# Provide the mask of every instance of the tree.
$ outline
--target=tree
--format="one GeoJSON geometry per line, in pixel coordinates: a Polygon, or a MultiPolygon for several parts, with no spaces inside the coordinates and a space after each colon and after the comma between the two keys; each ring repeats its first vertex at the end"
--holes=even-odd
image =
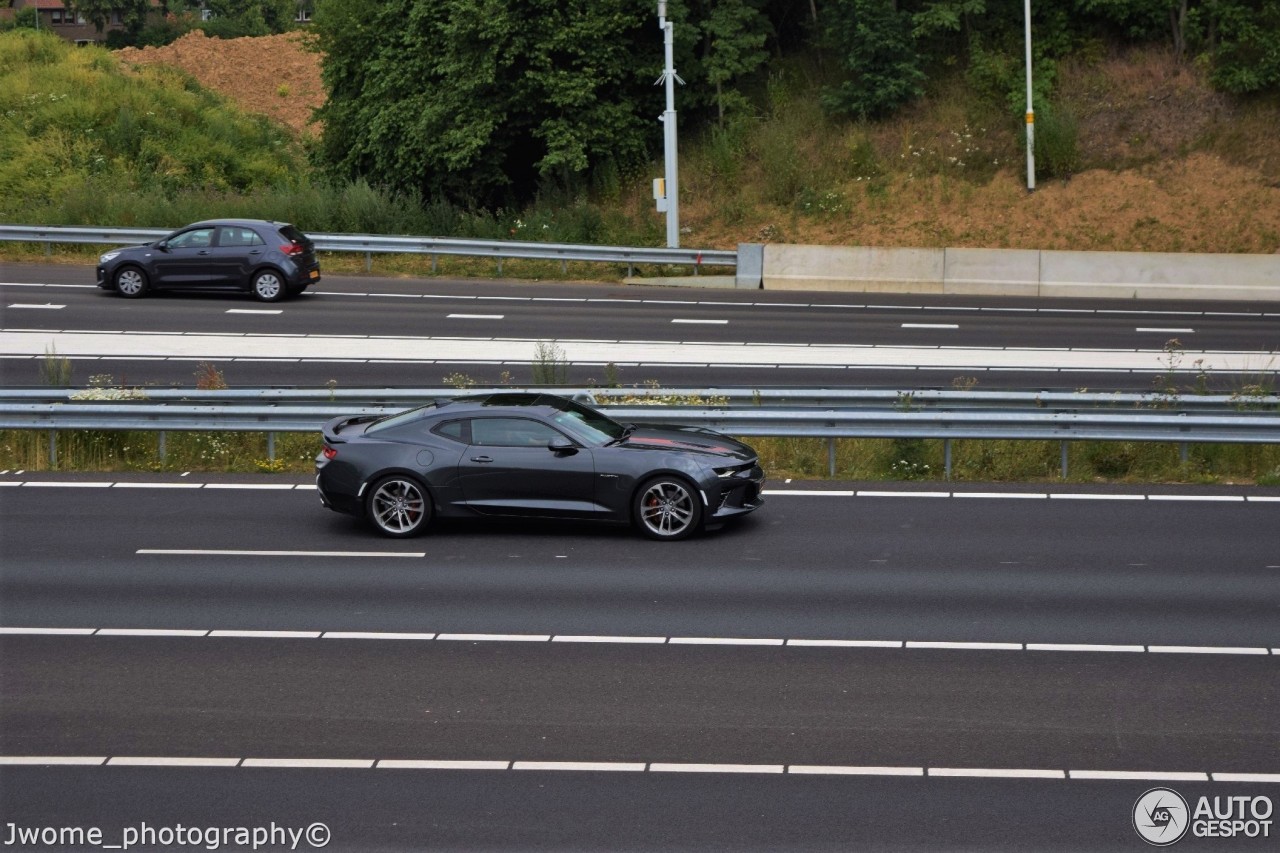
{"type": "Polygon", "coordinates": [[[1211,65],[1210,80],[1217,88],[1236,94],[1250,94],[1280,88],[1280,0],[1206,0],[1203,11],[1209,33],[1208,55],[1211,65]]]}
{"type": "Polygon", "coordinates": [[[211,27],[205,27],[215,34],[227,37],[233,35],[263,35],[288,31],[294,24],[298,9],[297,0],[207,0],[207,7],[212,14],[211,27]]]}
{"type": "Polygon", "coordinates": [[[707,80],[714,88],[718,122],[723,124],[726,108],[744,105],[746,99],[731,85],[742,77],[759,69],[768,57],[765,47],[769,34],[769,24],[761,9],[746,0],[717,0],[711,3],[700,25],[704,40],[703,69],[707,80]]]}
{"type": "Polygon", "coordinates": [[[895,0],[836,0],[825,9],[824,32],[830,49],[846,78],[836,86],[827,88],[822,96],[824,105],[830,113],[865,119],[884,115],[923,93],[925,77],[920,56],[912,39],[910,14],[898,9],[895,0]]]}
{"type": "Polygon", "coordinates": [[[344,178],[364,177],[373,184],[430,198],[443,197],[463,205],[490,207],[528,202],[541,188],[575,187],[600,168],[626,167],[643,162],[656,129],[661,97],[651,84],[662,60],[648,1],[632,0],[389,0],[374,5],[363,0],[319,0],[313,21],[324,56],[323,74],[330,96],[319,114],[326,125],[320,154],[335,174],[344,178]],[[636,60],[648,53],[654,61],[636,60]]]}

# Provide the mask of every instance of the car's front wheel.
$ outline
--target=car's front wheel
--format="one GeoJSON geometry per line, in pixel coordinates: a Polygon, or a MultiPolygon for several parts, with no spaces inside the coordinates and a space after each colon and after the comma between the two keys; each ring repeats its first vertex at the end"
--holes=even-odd
{"type": "Polygon", "coordinates": [[[422,532],[429,522],[432,514],[431,499],[425,488],[414,479],[404,475],[393,475],[379,479],[370,490],[366,506],[366,517],[379,532],[389,537],[400,538],[412,537],[422,532]]]}
{"type": "Polygon", "coordinates": [[[257,273],[253,278],[251,288],[253,295],[259,300],[265,302],[275,302],[281,300],[286,294],[286,286],[280,274],[274,270],[264,270],[257,273]]]}
{"type": "Polygon", "coordinates": [[[645,536],[658,540],[672,541],[686,538],[698,530],[702,521],[702,507],[697,491],[686,481],[676,476],[660,476],[647,481],[637,493],[633,510],[634,522],[645,536]]]}
{"type": "Polygon", "coordinates": [[[137,298],[143,296],[148,288],[148,280],[146,274],[142,269],[132,266],[124,266],[116,273],[114,281],[116,291],[122,296],[128,298],[137,298]]]}

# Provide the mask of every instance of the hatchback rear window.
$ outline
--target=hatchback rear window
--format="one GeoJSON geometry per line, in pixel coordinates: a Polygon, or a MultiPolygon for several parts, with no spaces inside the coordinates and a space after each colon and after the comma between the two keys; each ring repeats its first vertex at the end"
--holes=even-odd
{"type": "Polygon", "coordinates": [[[294,225],[285,224],[278,229],[281,236],[293,243],[305,245],[311,241],[298,229],[294,225]]]}

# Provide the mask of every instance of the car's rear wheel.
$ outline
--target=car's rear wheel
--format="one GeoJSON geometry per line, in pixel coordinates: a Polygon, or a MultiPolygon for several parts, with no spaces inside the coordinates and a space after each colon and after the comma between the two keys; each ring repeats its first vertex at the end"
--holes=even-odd
{"type": "Polygon", "coordinates": [[[698,530],[702,522],[702,508],[697,491],[684,479],[673,476],[660,476],[647,481],[638,491],[635,500],[633,514],[636,525],[645,536],[657,540],[672,541],[686,538],[698,530]]]}
{"type": "Polygon", "coordinates": [[[143,296],[146,292],[149,284],[146,274],[142,269],[132,266],[125,266],[116,272],[114,282],[116,291],[122,296],[128,298],[137,298],[143,296]]]}
{"type": "Polygon", "coordinates": [[[407,538],[421,533],[429,523],[432,513],[431,499],[426,489],[416,479],[403,475],[393,475],[379,479],[370,490],[366,505],[366,515],[371,524],[382,534],[396,538],[407,538]]]}
{"type": "Polygon", "coordinates": [[[265,302],[275,302],[281,300],[286,294],[286,286],[282,277],[277,271],[268,269],[258,272],[253,278],[251,288],[253,295],[259,300],[265,302]]]}

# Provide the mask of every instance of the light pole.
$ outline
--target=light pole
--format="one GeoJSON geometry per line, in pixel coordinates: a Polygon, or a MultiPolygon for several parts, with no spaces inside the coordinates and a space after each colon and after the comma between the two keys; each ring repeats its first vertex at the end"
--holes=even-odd
{"type": "Polygon", "coordinates": [[[667,248],[679,248],[677,133],[674,86],[677,81],[683,84],[673,68],[673,38],[674,24],[666,18],[666,0],[658,0],[658,10],[659,24],[664,34],[664,69],[657,83],[665,83],[666,108],[659,120],[664,124],[664,178],[661,185],[656,180],[654,193],[658,211],[666,211],[667,248]]]}
{"type": "Polygon", "coordinates": [[[1031,16],[1031,0],[1025,0],[1025,38],[1026,70],[1026,148],[1027,170],[1027,187],[1029,192],[1035,190],[1034,133],[1034,118],[1032,80],[1031,16]]]}

